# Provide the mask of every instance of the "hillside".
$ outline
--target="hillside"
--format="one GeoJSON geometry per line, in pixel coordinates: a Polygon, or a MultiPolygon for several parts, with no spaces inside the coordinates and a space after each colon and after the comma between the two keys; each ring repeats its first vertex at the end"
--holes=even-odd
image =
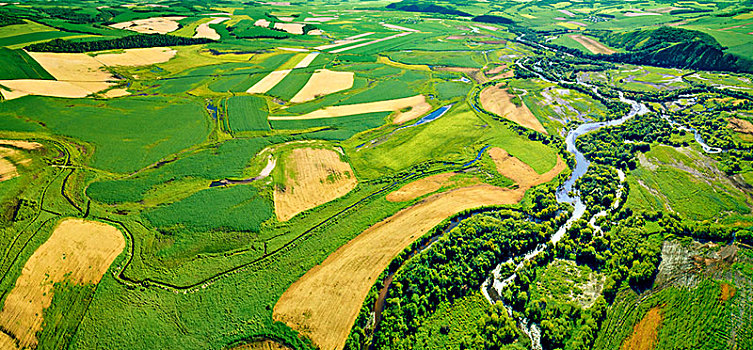
{"type": "Polygon", "coordinates": [[[608,45],[617,48],[621,48],[629,52],[610,55],[606,58],[611,61],[654,65],[665,67],[670,67],[743,72],[753,72],[753,61],[731,54],[724,52],[725,48],[716,41],[711,35],[698,31],[664,26],[656,29],[608,33],[600,37],[608,45]]]}

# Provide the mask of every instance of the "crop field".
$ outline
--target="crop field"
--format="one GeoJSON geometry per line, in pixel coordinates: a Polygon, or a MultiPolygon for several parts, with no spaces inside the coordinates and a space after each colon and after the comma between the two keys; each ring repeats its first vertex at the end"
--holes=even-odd
{"type": "Polygon", "coordinates": [[[744,1],[473,1],[225,1],[131,2],[73,0],[62,3],[33,0],[0,5],[0,174],[0,348],[17,349],[444,349],[746,349],[753,346],[753,269],[753,76],[753,12],[744,1]]]}
{"type": "Polygon", "coordinates": [[[338,152],[333,150],[306,148],[296,148],[291,151],[282,162],[284,167],[279,178],[280,183],[276,186],[274,194],[275,210],[279,221],[286,221],[301,212],[318,206],[345,195],[356,186],[357,181],[348,163],[341,160],[338,152]]]}
{"type": "Polygon", "coordinates": [[[253,96],[234,96],[228,100],[228,120],[231,130],[238,132],[247,131],[260,131],[271,130],[267,120],[267,105],[264,99],[253,96]]]}
{"type": "Polygon", "coordinates": [[[11,332],[21,347],[37,345],[36,333],[41,329],[43,318],[42,311],[50,305],[54,293],[53,284],[64,280],[77,284],[94,284],[98,283],[113,261],[121,252],[125,246],[125,241],[120,231],[113,227],[102,223],[73,219],[68,219],[59,223],[48,240],[36,250],[26,263],[24,271],[18,278],[15,285],[6,298],[0,316],[0,322],[5,330],[11,332]]]}
{"type": "Polygon", "coordinates": [[[482,106],[486,109],[495,114],[506,118],[528,128],[544,133],[547,133],[543,126],[520,99],[519,97],[510,95],[504,86],[499,85],[497,86],[490,86],[482,91],[480,97],[482,106]],[[517,97],[517,104],[512,100],[517,97]]]}
{"type": "Polygon", "coordinates": [[[362,301],[379,275],[399,252],[447,217],[464,210],[480,206],[510,204],[517,202],[515,195],[507,195],[507,190],[486,185],[477,185],[441,193],[430,197],[416,205],[397,213],[393,216],[377,224],[329,256],[322,264],[311,270],[288,289],[282,296],[274,308],[275,319],[285,322],[309,337],[321,348],[339,348],[343,346],[349,330],[350,325],[354,322],[362,301]]]}

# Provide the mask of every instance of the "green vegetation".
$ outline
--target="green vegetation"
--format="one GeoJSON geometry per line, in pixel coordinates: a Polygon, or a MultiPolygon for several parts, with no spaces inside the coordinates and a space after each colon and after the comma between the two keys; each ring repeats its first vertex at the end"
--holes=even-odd
{"type": "Polygon", "coordinates": [[[57,39],[42,43],[29,45],[25,49],[30,51],[47,52],[69,52],[69,53],[98,51],[118,49],[141,48],[164,46],[175,46],[205,44],[211,41],[210,39],[198,38],[186,38],[168,35],[152,34],[138,34],[129,36],[112,39],[88,41],[76,41],[57,39]]]}
{"type": "Polygon", "coordinates": [[[11,50],[4,48],[0,48],[0,60],[5,63],[0,69],[0,79],[48,79],[53,80],[55,79],[25,52],[21,50],[11,50]]]}
{"type": "Polygon", "coordinates": [[[272,205],[256,195],[256,190],[250,186],[239,185],[227,188],[213,188],[201,191],[183,200],[145,212],[146,218],[162,232],[169,235],[174,235],[181,231],[203,231],[225,229],[239,231],[258,231],[261,223],[272,215],[272,205]]]}
{"type": "Polygon", "coordinates": [[[245,131],[261,131],[270,130],[270,126],[267,120],[267,103],[263,98],[252,96],[235,96],[227,100],[228,122],[230,126],[230,130],[238,132],[245,131]]]}

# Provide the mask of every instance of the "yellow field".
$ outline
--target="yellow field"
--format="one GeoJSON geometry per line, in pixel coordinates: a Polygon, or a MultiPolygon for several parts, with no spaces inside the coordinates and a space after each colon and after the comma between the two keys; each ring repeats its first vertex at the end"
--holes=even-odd
{"type": "Polygon", "coordinates": [[[594,39],[593,38],[578,34],[574,34],[569,36],[585,47],[590,51],[595,54],[612,54],[616,52],[594,39]]]}
{"type": "Polygon", "coordinates": [[[42,147],[42,144],[35,142],[26,141],[22,140],[8,140],[0,139],[0,145],[6,145],[21,149],[30,150],[37,149],[42,147]]]}
{"type": "Polygon", "coordinates": [[[656,345],[658,334],[658,329],[662,320],[662,311],[658,306],[649,310],[645,316],[641,319],[639,323],[635,325],[634,330],[630,337],[623,343],[620,349],[623,350],[652,350],[656,345]]]}
{"type": "Polygon", "coordinates": [[[290,69],[285,69],[271,72],[247,90],[246,92],[250,94],[261,94],[265,93],[271,89],[275,86],[287,76],[292,70],[290,69]]]}
{"type": "Polygon", "coordinates": [[[484,109],[515,122],[523,126],[546,134],[547,133],[543,126],[530,111],[522,100],[520,108],[511,101],[512,96],[509,95],[506,88],[501,84],[496,86],[490,86],[482,90],[480,97],[481,103],[484,109]]]}
{"type": "Polygon", "coordinates": [[[413,200],[427,194],[432,193],[451,183],[450,178],[456,173],[452,172],[448,172],[434,175],[411,182],[390,193],[386,197],[387,200],[393,202],[400,202],[413,200]]]}
{"type": "Polygon", "coordinates": [[[178,51],[167,47],[154,47],[152,48],[148,48],[126,49],[119,53],[109,54],[99,54],[93,57],[95,60],[105,66],[141,66],[167,62],[175,56],[178,51]]]}
{"type": "Polygon", "coordinates": [[[154,33],[165,34],[176,30],[180,27],[178,21],[187,17],[179,16],[170,16],[168,17],[157,17],[111,24],[110,27],[120,29],[124,29],[146,34],[152,34],[154,33]]]}
{"type": "Polygon", "coordinates": [[[323,263],[310,270],[287,290],[274,307],[274,320],[282,321],[313,340],[316,345],[323,349],[342,349],[350,329],[365,297],[375,280],[399,252],[447,217],[467,209],[488,205],[514,203],[507,190],[489,185],[476,185],[433,195],[413,206],[399,212],[365,231],[329,256],[323,263]]]}
{"type": "Polygon", "coordinates": [[[197,38],[205,38],[215,40],[220,40],[221,36],[212,28],[208,26],[211,24],[217,24],[221,23],[230,19],[229,17],[222,17],[218,18],[214,18],[210,21],[205,23],[200,24],[196,29],[196,34],[192,37],[197,38]]]}
{"type": "MultiPolygon", "coordinates": [[[[177,51],[169,48],[157,47],[151,48],[128,49],[118,53],[107,53],[94,56],[82,53],[51,53],[29,52],[29,55],[57,80],[18,79],[14,80],[1,80],[0,84],[12,90],[0,89],[4,98],[9,100],[29,95],[34,95],[69,98],[83,98],[114,86],[116,78],[106,71],[105,66],[140,66],[166,62],[175,56],[177,51]]],[[[104,95],[104,97],[118,97],[126,94],[121,91],[115,91],[104,95]]]]}
{"type": "Polygon", "coordinates": [[[325,69],[317,69],[312,75],[304,87],[292,98],[290,102],[297,103],[313,100],[318,97],[349,89],[353,86],[354,76],[354,72],[338,72],[325,69]]]}
{"type": "Polygon", "coordinates": [[[377,112],[397,112],[392,122],[397,124],[417,118],[430,111],[432,107],[426,101],[424,95],[417,95],[415,96],[399,99],[347,105],[335,106],[331,106],[299,116],[271,116],[267,118],[270,120],[299,120],[329,118],[377,112]],[[410,108],[410,110],[403,112],[399,111],[406,108],[410,108]]]}
{"type": "Polygon", "coordinates": [[[296,34],[300,35],[304,34],[303,30],[304,24],[298,23],[284,23],[276,22],[274,26],[275,29],[277,29],[285,31],[291,34],[296,34]]]}
{"type": "Polygon", "coordinates": [[[120,231],[113,227],[102,223],[77,219],[64,219],[57,226],[48,240],[37,249],[26,263],[14,287],[7,296],[0,317],[0,326],[4,330],[12,333],[24,348],[37,345],[36,332],[40,330],[43,320],[43,310],[51,305],[53,294],[53,284],[66,280],[78,284],[98,283],[106,271],[125,246],[125,241],[120,231]]]}
{"type": "Polygon", "coordinates": [[[308,148],[298,148],[291,151],[284,164],[284,187],[275,187],[274,196],[275,211],[279,220],[284,221],[288,220],[300,212],[310,209],[338,198],[350,192],[358,183],[349,164],[340,159],[340,154],[333,150],[308,148]]]}

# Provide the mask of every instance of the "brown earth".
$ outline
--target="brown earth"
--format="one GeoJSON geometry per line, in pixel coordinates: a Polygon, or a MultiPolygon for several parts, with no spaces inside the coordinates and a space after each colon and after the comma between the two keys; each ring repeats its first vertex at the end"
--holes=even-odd
{"type": "Polygon", "coordinates": [[[16,177],[19,175],[17,171],[16,167],[13,163],[8,160],[4,158],[0,158],[0,182],[8,180],[16,177]]]}
{"type": "Polygon", "coordinates": [[[605,54],[610,55],[616,52],[598,41],[590,37],[578,34],[572,34],[574,35],[569,35],[572,39],[576,41],[585,47],[590,51],[595,54],[605,54]]]}
{"type": "Polygon", "coordinates": [[[487,79],[482,70],[476,68],[466,67],[436,67],[435,70],[444,71],[449,71],[454,72],[463,73],[467,75],[478,83],[486,83],[487,79]]]}
{"type": "Polygon", "coordinates": [[[730,118],[728,121],[728,128],[730,128],[734,131],[740,133],[749,134],[753,134],[753,123],[743,119],[735,118],[730,118]]]}
{"type": "Polygon", "coordinates": [[[282,30],[291,34],[296,34],[300,35],[304,34],[303,30],[304,24],[300,23],[285,23],[277,22],[274,24],[274,28],[277,29],[282,30]]]}
{"type": "Polygon", "coordinates": [[[274,201],[276,214],[280,221],[286,221],[299,213],[336,199],[350,192],[357,185],[357,180],[349,164],[341,160],[339,153],[333,150],[308,148],[298,148],[293,150],[285,161],[284,168],[285,186],[277,186],[274,192],[274,201]]]}
{"type": "Polygon", "coordinates": [[[493,113],[506,118],[523,126],[540,132],[545,134],[547,133],[543,126],[531,112],[521,99],[521,107],[516,106],[512,101],[512,97],[508,92],[506,87],[501,84],[494,86],[490,86],[481,91],[480,99],[483,108],[493,113]]]}
{"type": "Polygon", "coordinates": [[[621,345],[621,350],[651,350],[656,346],[658,334],[658,329],[662,321],[662,310],[657,306],[649,310],[643,318],[635,325],[634,330],[630,337],[621,345]]]}
{"type": "Polygon", "coordinates": [[[85,284],[98,283],[106,271],[125,246],[123,235],[115,227],[98,222],[78,219],[64,219],[57,225],[49,239],[36,250],[26,263],[13,288],[7,296],[0,317],[0,327],[5,331],[12,333],[23,347],[33,347],[37,344],[36,333],[41,329],[44,309],[50,306],[53,295],[53,284],[66,280],[76,284],[85,284]]]}
{"type": "Polygon", "coordinates": [[[727,301],[735,295],[736,291],[734,287],[727,283],[722,283],[720,287],[721,291],[720,292],[720,298],[719,296],[720,301],[727,301]]]}
{"type": "MultiPolygon", "coordinates": [[[[471,185],[432,195],[384,220],[374,225],[327,257],[324,262],[308,271],[305,275],[288,288],[275,306],[273,314],[275,320],[282,321],[313,340],[316,345],[323,349],[342,349],[350,329],[369,290],[381,273],[399,252],[448,217],[465,210],[484,206],[514,204],[521,200],[526,190],[537,181],[546,182],[557,176],[567,165],[559,158],[554,168],[542,175],[535,174],[525,163],[509,159],[505,152],[494,150],[493,155],[501,161],[498,165],[502,174],[520,183],[517,189],[501,188],[486,184],[471,185]]],[[[406,198],[424,193],[431,190],[443,182],[447,174],[440,174],[429,180],[423,179],[404,186],[392,197],[406,198]]]]}
{"type": "MultiPolygon", "coordinates": [[[[81,53],[50,53],[28,52],[36,61],[57,80],[39,80],[33,79],[1,80],[0,84],[11,90],[0,89],[0,91],[5,99],[13,99],[29,95],[35,95],[68,98],[83,98],[114,86],[116,78],[106,71],[105,66],[139,66],[165,62],[172,58],[177,51],[167,48],[156,47],[158,48],[128,49],[120,53],[109,53],[93,56],[81,53]]],[[[115,95],[115,97],[123,96],[123,92],[115,95]]],[[[105,98],[113,94],[105,94],[105,98]]]]}

